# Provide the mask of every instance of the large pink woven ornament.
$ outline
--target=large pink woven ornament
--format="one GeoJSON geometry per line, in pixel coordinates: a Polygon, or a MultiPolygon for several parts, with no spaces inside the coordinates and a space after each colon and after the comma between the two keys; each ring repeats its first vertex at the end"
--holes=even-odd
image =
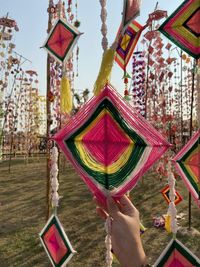
{"type": "Polygon", "coordinates": [[[100,201],[104,202],[108,194],[112,195],[115,198],[119,198],[134,187],[139,179],[163,154],[170,146],[168,142],[142,117],[138,114],[134,112],[132,107],[128,105],[123,99],[110,85],[106,85],[104,89],[98,96],[94,97],[84,106],[80,110],[68,123],[68,124],[53,137],[66,156],[71,162],[91,191],[100,201]]]}

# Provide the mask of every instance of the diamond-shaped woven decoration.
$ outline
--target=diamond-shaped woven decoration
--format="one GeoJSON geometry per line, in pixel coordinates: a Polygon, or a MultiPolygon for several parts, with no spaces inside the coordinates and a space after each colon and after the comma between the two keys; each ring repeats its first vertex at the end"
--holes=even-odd
{"type": "Polygon", "coordinates": [[[159,29],[162,33],[178,46],[185,51],[190,55],[196,59],[200,58],[200,4],[200,0],[185,0],[161,26],[159,29]]]}
{"type": "MultiPolygon", "coordinates": [[[[170,201],[170,196],[169,198],[170,188],[168,184],[166,187],[161,190],[161,192],[163,196],[169,205],[170,201]]],[[[174,204],[176,205],[182,201],[182,198],[180,194],[176,191],[175,192],[175,199],[174,204]]]]}
{"type": "Polygon", "coordinates": [[[105,201],[108,191],[114,198],[119,198],[135,186],[139,178],[152,166],[154,162],[160,158],[170,145],[145,119],[138,114],[133,112],[133,108],[126,103],[123,99],[110,85],[106,85],[104,89],[98,96],[95,96],[81,108],[79,112],[69,121],[65,127],[56,134],[53,138],[58,144],[66,156],[71,162],[91,191],[101,201],[105,201]]]}
{"type": "Polygon", "coordinates": [[[72,50],[79,38],[81,34],[74,26],[70,24],[66,21],[62,19],[58,19],[53,26],[45,43],[44,46],[51,55],[52,56],[57,60],[62,63],[62,62],[67,60],[71,54],[72,50]]]}
{"type": "Polygon", "coordinates": [[[138,23],[139,22],[133,21],[132,21],[126,29],[125,32],[120,35],[118,43],[117,50],[116,48],[115,60],[122,69],[125,70],[128,63],[131,57],[139,39],[143,29],[143,26],[138,23]]]}
{"type": "Polygon", "coordinates": [[[200,266],[200,260],[190,251],[178,240],[176,239],[172,239],[167,246],[156,262],[153,266],[156,267],[189,267],[200,266]]]}
{"type": "Polygon", "coordinates": [[[57,216],[54,215],[53,214],[39,235],[40,239],[51,262],[54,267],[62,267],[66,265],[72,257],[75,252],[72,247],[68,238],[65,233],[63,228],[57,216]]]}
{"type": "Polygon", "coordinates": [[[174,162],[175,166],[183,180],[186,186],[191,193],[200,208],[200,130],[197,131],[197,132],[189,141],[179,152],[173,159],[173,164],[174,162]]]}

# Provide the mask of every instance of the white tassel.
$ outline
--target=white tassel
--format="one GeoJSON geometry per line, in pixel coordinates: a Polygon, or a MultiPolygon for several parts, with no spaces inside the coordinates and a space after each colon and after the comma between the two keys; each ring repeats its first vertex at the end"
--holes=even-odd
{"type": "Polygon", "coordinates": [[[111,217],[106,218],[105,227],[107,235],[105,239],[106,251],[106,267],[112,267],[113,256],[111,251],[112,247],[111,234],[110,235],[111,231],[111,217]]]}
{"type": "Polygon", "coordinates": [[[51,150],[51,166],[50,175],[51,179],[52,195],[52,205],[54,208],[59,206],[59,198],[60,198],[57,191],[58,191],[59,187],[58,178],[57,180],[58,172],[58,167],[57,163],[58,159],[58,151],[57,147],[54,146],[51,150]]]}

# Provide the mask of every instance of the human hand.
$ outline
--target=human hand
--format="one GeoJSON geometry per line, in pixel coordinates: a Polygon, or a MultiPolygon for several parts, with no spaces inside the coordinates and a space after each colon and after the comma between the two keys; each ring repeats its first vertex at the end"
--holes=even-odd
{"type": "Polygon", "coordinates": [[[146,261],[146,257],[143,248],[140,236],[140,226],[139,213],[138,211],[127,197],[123,196],[117,203],[110,197],[107,198],[107,208],[103,207],[101,203],[96,199],[95,200],[98,206],[96,209],[98,214],[105,220],[109,215],[112,219],[111,234],[112,246],[114,254],[119,261],[123,267],[140,267],[144,265],[146,261]]]}

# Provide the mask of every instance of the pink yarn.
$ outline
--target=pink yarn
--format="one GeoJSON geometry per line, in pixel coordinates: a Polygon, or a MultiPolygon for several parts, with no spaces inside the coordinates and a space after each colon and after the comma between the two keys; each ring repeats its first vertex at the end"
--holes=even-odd
{"type": "Polygon", "coordinates": [[[95,126],[92,130],[85,135],[83,139],[83,142],[88,150],[90,151],[94,151],[95,152],[93,156],[99,162],[105,165],[106,166],[110,165],[112,161],[116,161],[124,151],[130,144],[129,140],[122,130],[120,131],[121,128],[111,119],[110,115],[106,114],[95,126]],[[109,134],[106,135],[104,132],[105,130],[105,125],[109,125],[109,134]],[[106,150],[106,154],[105,156],[105,152],[106,150]]]}
{"type": "MultiPolygon", "coordinates": [[[[82,178],[94,195],[104,204],[108,193],[118,199],[128,191],[134,187],[139,179],[152,165],[155,161],[159,159],[164,152],[169,148],[169,144],[142,116],[135,112],[129,104],[125,103],[121,96],[109,85],[107,85],[99,96],[94,97],[84,106],[81,109],[68,123],[60,132],[53,137],[73,165],[78,171],[82,178]],[[128,125],[133,128],[135,133],[139,135],[146,142],[147,146],[142,157],[140,162],[123,184],[109,192],[98,184],[96,182],[91,176],[90,178],[83,168],[81,168],[79,164],[73,156],[71,152],[64,143],[63,139],[68,139],[76,130],[87,122],[92,113],[95,111],[99,103],[106,98],[110,100],[117,109],[128,125]]],[[[112,142],[108,144],[108,139],[102,147],[95,145],[95,154],[99,161],[107,165],[110,163],[111,156],[109,156],[109,152],[113,155],[116,153],[115,157],[117,158],[120,152],[124,151],[126,147],[128,138],[126,139],[125,133],[119,134],[119,128],[118,131],[118,136],[115,136],[116,128],[117,126],[111,120],[109,116],[105,116],[106,120],[108,120],[108,126],[109,136],[111,133],[110,141],[112,138],[112,142]],[[113,145],[116,139],[121,140],[121,144],[117,147],[113,145]],[[105,146],[107,146],[107,160],[103,156],[105,152],[105,146]]],[[[101,139],[101,135],[100,133],[103,121],[99,120],[99,132],[92,133],[102,141],[102,145],[105,140],[101,139]]],[[[91,139],[95,137],[90,133],[83,138],[91,139]]],[[[86,147],[91,151],[93,145],[87,143],[86,147]]]]}

